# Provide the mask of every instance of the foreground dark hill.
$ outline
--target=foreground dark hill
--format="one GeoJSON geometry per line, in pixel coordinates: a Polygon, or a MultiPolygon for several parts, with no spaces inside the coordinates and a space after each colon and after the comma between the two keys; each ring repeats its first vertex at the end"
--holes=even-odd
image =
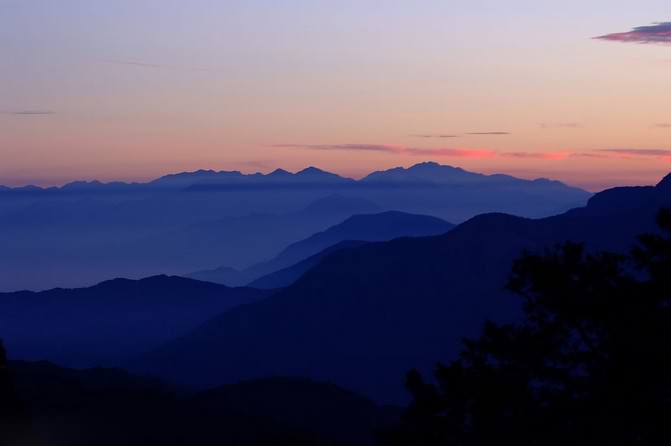
{"type": "Polygon", "coordinates": [[[504,212],[530,217],[543,217],[584,205],[590,193],[550,180],[525,180],[503,175],[484,175],[434,163],[422,163],[415,166],[376,173],[365,179],[356,181],[314,168],[292,173],[279,169],[266,175],[207,170],[169,175],[147,183],[125,183],[75,182],[59,188],[0,188],[0,244],[4,255],[0,257],[0,291],[41,290],[57,287],[76,287],[89,286],[112,277],[140,278],[158,274],[182,275],[223,265],[240,270],[273,257],[289,244],[336,224],[353,215],[393,210],[439,217],[451,222],[461,222],[483,212],[504,212]]]}
{"type": "Polygon", "coordinates": [[[7,360],[5,348],[0,339],[0,444],[21,446],[35,443],[28,443],[34,439],[30,424],[31,422],[30,417],[23,403],[16,390],[13,377],[7,366],[7,360]]]}
{"type": "MultiPolygon", "coordinates": [[[[444,234],[455,226],[436,217],[410,214],[396,211],[388,211],[377,214],[355,215],[338,224],[298,242],[293,243],[286,248],[277,256],[271,260],[257,264],[241,271],[228,268],[197,272],[189,275],[190,278],[235,286],[247,285],[259,278],[289,267],[305,260],[332,246],[344,241],[385,241],[405,236],[423,236],[444,234]]],[[[265,283],[261,281],[257,285],[265,283]]]]}
{"type": "Polygon", "coordinates": [[[115,364],[190,331],[215,315],[239,305],[254,302],[267,296],[267,292],[245,288],[233,288],[176,277],[157,276],[137,281],[122,279],[111,280],[89,288],[77,289],[57,289],[36,293],[30,292],[0,293],[0,332],[13,356],[22,359],[46,359],[70,366],[90,366],[115,364]]]}
{"type": "Polygon", "coordinates": [[[45,362],[11,361],[9,367],[18,396],[32,419],[33,429],[42,446],[137,445],[229,445],[252,446],[281,445],[372,446],[375,430],[389,427],[397,420],[397,410],[378,407],[367,399],[330,384],[298,379],[278,378],[234,384],[195,395],[177,393],[155,380],[135,377],[119,370],[109,369],[74,370],[61,368],[45,362]]]}
{"type": "Polygon", "coordinates": [[[368,399],[334,385],[301,378],[288,378],[280,377],[246,381],[224,386],[198,394],[192,400],[192,404],[207,413],[224,413],[228,410],[247,416],[266,417],[288,426],[293,426],[305,431],[319,434],[324,439],[322,443],[350,445],[373,445],[375,431],[392,424],[397,420],[398,410],[392,406],[382,407],[378,406],[368,399]]]}
{"type": "Polygon", "coordinates": [[[237,381],[242,378],[282,375],[304,376],[328,380],[383,401],[403,399],[403,376],[412,367],[430,370],[437,361],[450,359],[461,348],[461,338],[477,335],[486,318],[502,321],[518,318],[517,300],[503,291],[513,261],[526,249],[537,249],[566,240],[583,241],[593,248],[625,249],[633,244],[636,234],[654,230],[657,208],[671,204],[671,180],[666,179],[656,187],[614,189],[595,196],[587,206],[555,217],[533,220],[501,214],[488,214],[477,217],[440,236],[368,244],[357,248],[339,250],[328,256],[291,286],[269,299],[224,313],[188,335],[170,343],[132,364],[133,369],[159,374],[171,380],[205,386],[237,381]]]}

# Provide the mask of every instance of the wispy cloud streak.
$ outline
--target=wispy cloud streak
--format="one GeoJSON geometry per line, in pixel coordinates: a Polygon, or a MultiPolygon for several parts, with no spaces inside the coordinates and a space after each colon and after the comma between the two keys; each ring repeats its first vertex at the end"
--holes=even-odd
{"type": "Polygon", "coordinates": [[[186,71],[212,72],[216,70],[207,67],[174,65],[168,64],[162,64],[138,60],[110,59],[105,59],[100,61],[107,64],[122,65],[133,67],[153,69],[185,70],[186,71]]]}
{"type": "Polygon", "coordinates": [[[614,33],[595,37],[595,39],[619,42],[649,44],[671,44],[671,22],[661,22],[646,26],[639,26],[628,32],[614,33]]]}
{"type": "Polygon", "coordinates": [[[469,158],[474,159],[493,158],[497,156],[496,152],[488,150],[470,149],[439,148],[434,149],[418,148],[407,148],[404,152],[408,154],[418,156],[441,157],[469,158]]]}
{"type": "Polygon", "coordinates": [[[671,150],[663,149],[602,149],[597,152],[626,156],[631,156],[654,157],[671,157],[671,150]]]}
{"type": "Polygon", "coordinates": [[[568,158],[574,154],[571,152],[505,152],[500,155],[506,158],[529,159],[548,160],[558,160],[556,161],[564,160],[568,158]]]}
{"type": "Polygon", "coordinates": [[[48,110],[20,110],[18,111],[1,111],[0,114],[8,115],[23,116],[39,116],[52,115],[56,113],[48,110]]]}
{"type": "Polygon", "coordinates": [[[419,138],[431,139],[434,138],[439,139],[454,138],[458,138],[462,135],[450,134],[440,134],[436,135],[430,134],[417,134],[413,135],[410,135],[410,137],[419,138]]]}
{"type": "Polygon", "coordinates": [[[449,148],[421,148],[407,147],[385,144],[333,144],[329,145],[315,144],[277,144],[272,147],[285,148],[333,151],[352,151],[375,152],[394,154],[405,154],[415,156],[444,157],[475,158],[491,158],[497,155],[495,151],[479,149],[449,148]]]}
{"type": "Polygon", "coordinates": [[[111,64],[126,65],[139,67],[150,68],[164,68],[165,65],[150,63],[139,61],[129,60],[124,60],[110,59],[104,61],[111,64]]]}
{"type": "Polygon", "coordinates": [[[576,129],[584,127],[582,124],[575,122],[561,122],[559,123],[539,123],[539,127],[543,129],[576,129]]]}
{"type": "Polygon", "coordinates": [[[405,149],[402,147],[391,145],[365,144],[335,144],[331,145],[309,144],[277,144],[272,147],[316,150],[331,151],[356,151],[375,152],[398,153],[402,152],[405,149]]]}
{"type": "MultiPolygon", "coordinates": [[[[277,144],[272,147],[284,148],[332,151],[351,151],[374,152],[385,153],[397,155],[417,156],[438,158],[445,157],[477,159],[481,159],[494,158],[506,155],[493,150],[465,148],[426,148],[408,147],[384,144],[277,144]]],[[[555,157],[546,157],[543,159],[555,159],[555,157]]]]}
{"type": "Polygon", "coordinates": [[[418,133],[407,135],[410,137],[414,138],[435,139],[460,138],[466,136],[502,136],[511,135],[511,133],[506,131],[481,131],[479,132],[448,133],[418,133]]]}

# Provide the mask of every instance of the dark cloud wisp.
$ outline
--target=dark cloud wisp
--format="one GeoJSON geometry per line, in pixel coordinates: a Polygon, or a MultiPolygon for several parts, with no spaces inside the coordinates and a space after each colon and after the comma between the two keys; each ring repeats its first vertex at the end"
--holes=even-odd
{"type": "Polygon", "coordinates": [[[546,160],[553,160],[560,161],[568,158],[574,154],[571,152],[566,151],[564,152],[507,152],[501,153],[501,156],[507,158],[525,159],[546,160]]]}
{"type": "Polygon", "coordinates": [[[436,157],[472,158],[476,159],[489,158],[493,158],[497,156],[496,152],[490,150],[470,149],[448,148],[406,148],[403,152],[413,156],[436,157]]]}
{"type": "Polygon", "coordinates": [[[581,128],[584,126],[577,122],[561,122],[557,123],[539,123],[539,127],[543,129],[576,129],[581,128]]]}
{"type": "Polygon", "coordinates": [[[663,149],[603,149],[598,152],[608,153],[616,155],[631,156],[658,157],[671,157],[671,150],[663,149]]]}
{"type": "Polygon", "coordinates": [[[335,151],[364,151],[375,152],[398,153],[403,149],[392,145],[368,144],[330,144],[326,145],[312,144],[277,144],[272,147],[284,148],[307,149],[312,150],[335,151]]]}
{"type": "Polygon", "coordinates": [[[462,135],[450,134],[416,134],[412,135],[408,135],[411,137],[416,138],[423,138],[428,139],[435,138],[439,139],[454,138],[458,138],[462,135]]]}
{"type": "Polygon", "coordinates": [[[639,26],[628,32],[614,33],[595,37],[595,39],[620,42],[624,42],[648,44],[671,44],[671,22],[660,22],[646,26],[639,26]]]}
{"type": "Polygon", "coordinates": [[[104,61],[112,64],[123,65],[127,65],[148,68],[162,68],[166,67],[163,65],[139,61],[129,60],[125,60],[110,59],[104,61]]]}
{"type": "Polygon", "coordinates": [[[217,70],[206,67],[199,66],[162,64],[139,60],[111,59],[104,59],[100,61],[107,64],[122,65],[133,67],[153,69],[161,69],[182,70],[189,71],[212,72],[217,70]]]}
{"type": "Polygon", "coordinates": [[[20,116],[37,116],[52,115],[56,113],[49,110],[19,110],[17,111],[4,111],[0,112],[0,114],[20,116]]]}

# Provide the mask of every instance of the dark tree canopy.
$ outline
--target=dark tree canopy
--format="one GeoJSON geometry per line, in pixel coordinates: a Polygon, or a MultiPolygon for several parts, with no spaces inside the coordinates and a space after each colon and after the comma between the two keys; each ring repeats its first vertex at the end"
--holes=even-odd
{"type": "Polygon", "coordinates": [[[460,357],[448,365],[438,365],[435,384],[426,383],[416,370],[409,373],[406,383],[413,399],[398,430],[384,435],[384,443],[391,445],[444,445],[467,446],[500,444],[531,445],[654,445],[671,444],[671,211],[661,211],[657,221],[664,235],[644,235],[629,255],[622,256],[608,253],[588,254],[582,245],[567,243],[541,255],[527,254],[516,262],[508,286],[524,301],[524,321],[514,325],[486,324],[480,339],[466,341],[460,357]]]}
{"type": "Polygon", "coordinates": [[[33,437],[30,431],[30,425],[26,411],[18,396],[11,377],[7,364],[6,352],[2,341],[0,341],[0,445],[15,446],[34,444],[33,437]]]}

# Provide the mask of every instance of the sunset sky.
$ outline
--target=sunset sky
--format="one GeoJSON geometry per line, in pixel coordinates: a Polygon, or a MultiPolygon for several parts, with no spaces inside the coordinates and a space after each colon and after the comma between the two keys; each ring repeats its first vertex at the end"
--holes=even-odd
{"type": "Polygon", "coordinates": [[[143,180],[169,172],[203,168],[266,172],[278,167],[294,170],[311,165],[355,177],[373,170],[431,160],[486,173],[503,172],[525,177],[551,176],[595,191],[611,185],[652,183],[671,170],[671,2],[667,0],[618,1],[608,0],[541,2],[534,0],[386,0],[382,1],[252,0],[0,0],[0,185],[59,184],[76,179],[143,180]]]}

